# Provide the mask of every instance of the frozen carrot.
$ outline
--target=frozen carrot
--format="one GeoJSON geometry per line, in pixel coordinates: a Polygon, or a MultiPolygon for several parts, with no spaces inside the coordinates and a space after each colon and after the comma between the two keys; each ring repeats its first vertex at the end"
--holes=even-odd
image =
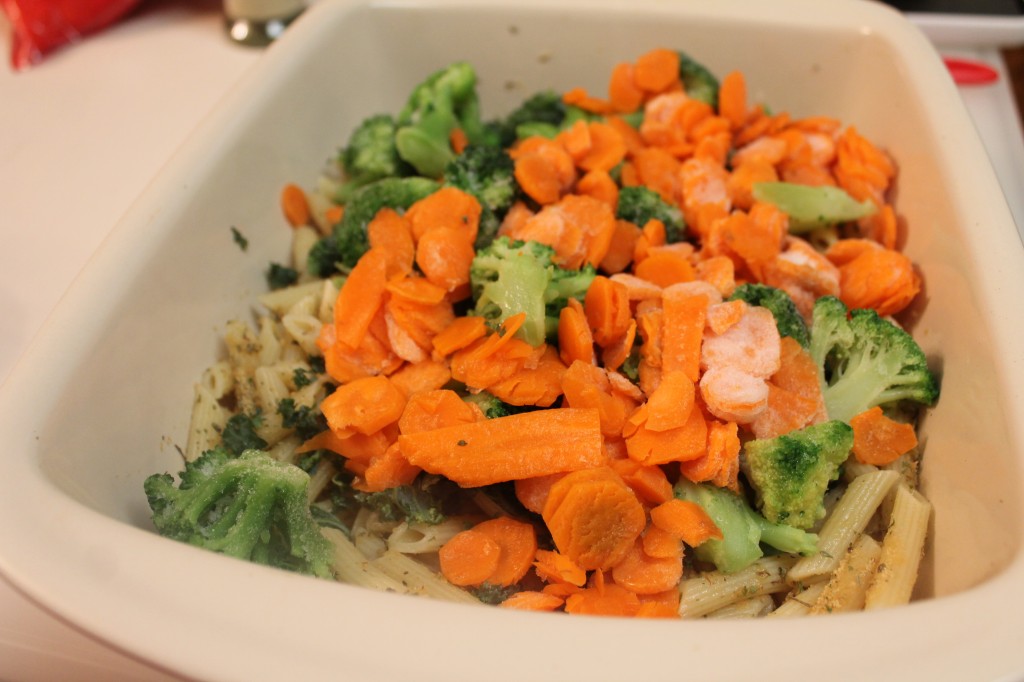
{"type": "Polygon", "coordinates": [[[418,242],[430,230],[445,228],[461,231],[465,238],[461,240],[472,244],[476,239],[482,207],[477,199],[469,193],[455,187],[445,186],[412,204],[404,214],[411,226],[414,241],[418,242]]]}
{"type": "Polygon", "coordinates": [[[876,406],[851,418],[850,424],[854,432],[853,454],[860,462],[877,466],[886,466],[917,446],[916,434],[912,424],[898,422],[885,416],[881,408],[876,406]]]}
{"type": "Polygon", "coordinates": [[[591,282],[584,299],[584,309],[586,320],[593,335],[594,341],[603,347],[609,345],[623,336],[632,321],[628,292],[626,286],[603,276],[598,276],[591,282]]]}
{"type": "Polygon", "coordinates": [[[362,479],[358,488],[365,492],[377,492],[404,485],[410,485],[421,472],[419,468],[407,462],[401,454],[396,443],[391,443],[384,453],[371,457],[360,477],[362,479]]]}
{"type": "Polygon", "coordinates": [[[559,479],[565,475],[564,472],[514,480],[514,491],[517,498],[527,510],[539,514],[541,513],[552,485],[559,479]]]}
{"type": "Polygon", "coordinates": [[[608,251],[600,262],[599,267],[602,272],[609,274],[623,273],[630,264],[633,258],[637,243],[641,235],[641,229],[631,222],[624,220],[616,220],[615,227],[609,245],[608,251]]]}
{"type": "Polygon", "coordinates": [[[627,151],[626,142],[616,128],[604,123],[592,122],[588,126],[588,130],[591,144],[586,152],[577,162],[577,166],[585,172],[603,171],[608,172],[617,166],[625,157],[627,151]]]}
{"type": "Polygon", "coordinates": [[[450,355],[455,352],[470,345],[474,342],[486,336],[487,332],[486,320],[479,316],[456,317],[449,326],[435,336],[433,340],[434,350],[442,357],[450,355]]]}
{"type": "Polygon", "coordinates": [[[657,558],[682,558],[684,554],[683,544],[680,538],[650,523],[641,538],[643,550],[646,555],[657,558]]]}
{"type": "Polygon", "coordinates": [[[738,425],[734,422],[722,422],[715,420],[711,420],[708,425],[708,441],[706,454],[696,459],[680,463],[680,474],[692,482],[700,482],[711,481],[724,469],[730,467],[732,462],[738,461],[740,450],[740,442],[738,434],[738,425]]]}
{"type": "Polygon", "coordinates": [[[601,467],[597,470],[572,472],[553,485],[542,514],[557,548],[584,570],[609,569],[621,560],[628,553],[646,525],[646,515],[637,497],[609,467],[601,467]]]}
{"type": "Polygon", "coordinates": [[[671,589],[677,585],[682,576],[682,557],[652,557],[644,552],[642,540],[637,539],[628,553],[612,569],[612,576],[616,584],[629,590],[636,594],[656,594],[671,589]]]}
{"type": "Polygon", "coordinates": [[[577,194],[588,196],[607,204],[614,210],[617,206],[619,190],[618,186],[606,170],[591,170],[581,177],[576,185],[575,190],[577,194]]]}
{"type": "Polygon", "coordinates": [[[605,586],[601,589],[590,587],[566,597],[565,608],[566,613],[602,616],[636,617],[642,607],[637,595],[633,592],[613,583],[605,586]]]}
{"type": "Polygon", "coordinates": [[[286,184],[282,189],[280,197],[280,201],[282,210],[286,219],[292,227],[298,227],[309,224],[310,220],[310,209],[305,192],[298,186],[294,184],[286,184]]]}
{"type": "Polygon", "coordinates": [[[472,241],[466,238],[466,229],[459,227],[437,227],[429,230],[420,237],[416,245],[415,261],[428,280],[453,295],[453,300],[460,300],[469,296],[469,287],[470,267],[475,255],[472,241]]]}
{"type": "Polygon", "coordinates": [[[648,251],[648,255],[637,264],[634,269],[636,276],[662,287],[668,287],[674,284],[692,281],[696,278],[693,266],[688,258],[676,250],[658,249],[648,251]]]}
{"type": "Polygon", "coordinates": [[[567,407],[598,409],[602,433],[607,437],[617,437],[621,432],[626,414],[625,402],[613,394],[611,386],[605,370],[589,362],[578,360],[570,364],[561,378],[561,387],[567,407]]]}
{"type": "Polygon", "coordinates": [[[399,436],[398,442],[407,460],[429,472],[440,474],[466,488],[596,466],[603,462],[599,416],[596,410],[567,408],[534,411],[412,434],[399,436]]]}
{"type": "Polygon", "coordinates": [[[885,248],[872,241],[847,239],[834,243],[825,254],[829,260],[838,267],[840,278],[840,298],[851,308],[873,308],[882,316],[892,315],[901,311],[913,300],[920,291],[921,281],[910,259],[900,252],[885,248]]]}
{"type": "Polygon", "coordinates": [[[780,387],[769,380],[767,403],[764,410],[750,423],[750,429],[756,438],[773,438],[804,427],[812,423],[819,410],[819,403],[812,399],[780,387]]]}
{"type": "Polygon", "coordinates": [[[632,353],[634,346],[637,328],[635,320],[630,320],[627,328],[625,334],[618,339],[602,349],[601,357],[601,361],[604,367],[610,371],[616,371],[625,363],[632,353]]]}
{"type": "Polygon", "coordinates": [[[631,427],[629,418],[624,433],[629,457],[643,464],[658,465],[670,462],[681,462],[699,458],[706,453],[707,441],[707,423],[699,409],[691,409],[687,421],[681,426],[660,431],[649,430],[646,425],[646,404],[639,406],[634,414],[635,429],[628,436],[626,430],[631,427]]]}
{"type": "Polygon", "coordinates": [[[520,610],[548,612],[557,610],[564,605],[564,599],[553,595],[538,591],[524,590],[514,593],[499,604],[500,607],[520,610]]]}
{"type": "Polygon", "coordinates": [[[701,506],[693,502],[679,499],[672,499],[650,510],[651,522],[657,527],[670,533],[683,540],[689,546],[696,547],[709,539],[722,539],[722,532],[701,506]]]}
{"type": "Polygon", "coordinates": [[[322,401],[321,409],[331,429],[341,436],[355,432],[367,435],[399,420],[406,403],[406,397],[387,377],[377,376],[354,380],[339,387],[322,401]]]}
{"type": "Polygon", "coordinates": [[[499,565],[501,549],[497,542],[488,535],[473,529],[468,529],[455,535],[442,546],[438,553],[439,564],[442,575],[452,584],[460,586],[477,586],[482,584],[492,575],[499,565]]]}
{"type": "Polygon", "coordinates": [[[471,406],[456,393],[449,389],[438,389],[410,395],[398,422],[400,433],[407,434],[423,432],[449,426],[477,421],[477,416],[471,406]]]}
{"type": "Polygon", "coordinates": [[[635,493],[642,502],[651,505],[659,504],[673,497],[672,486],[667,476],[661,467],[653,465],[644,465],[628,458],[623,459],[616,459],[609,461],[609,465],[635,493]]]}
{"type": "Polygon", "coordinates": [[[563,130],[556,135],[555,139],[573,159],[574,163],[578,163],[580,159],[588,153],[592,145],[592,139],[590,133],[590,128],[585,120],[579,119],[567,128],[563,130]]]}
{"type": "Polygon", "coordinates": [[[695,385],[685,372],[677,370],[669,371],[662,372],[661,380],[656,389],[649,395],[647,403],[647,415],[645,426],[648,430],[659,432],[682,427],[689,419],[690,412],[695,407],[695,385]]]}
{"type": "Polygon", "coordinates": [[[703,335],[699,361],[704,368],[728,368],[762,378],[771,377],[781,366],[781,342],[774,316],[766,307],[743,305],[742,313],[738,320],[721,333],[716,333],[710,328],[703,335]]]}
{"type": "Polygon", "coordinates": [[[543,346],[534,350],[533,357],[525,362],[523,366],[505,378],[490,384],[485,388],[496,397],[506,403],[520,406],[527,405],[541,407],[550,407],[562,394],[562,378],[566,370],[557,350],[550,346],[543,346]]]}
{"type": "Polygon", "coordinates": [[[484,534],[497,544],[500,550],[498,564],[485,580],[489,583],[500,586],[510,586],[520,581],[531,568],[538,548],[535,528],[531,524],[508,517],[498,517],[480,523],[473,527],[474,531],[484,534]]]}
{"type": "Polygon", "coordinates": [[[575,164],[570,154],[557,142],[538,137],[533,137],[526,140],[510,152],[514,160],[514,175],[521,188],[531,198],[540,204],[549,204],[557,202],[576,180],[575,164]]]}
{"type": "Polygon", "coordinates": [[[591,95],[583,88],[577,87],[566,91],[563,95],[563,102],[568,105],[574,106],[594,114],[607,114],[611,112],[611,106],[608,101],[591,95]]]}

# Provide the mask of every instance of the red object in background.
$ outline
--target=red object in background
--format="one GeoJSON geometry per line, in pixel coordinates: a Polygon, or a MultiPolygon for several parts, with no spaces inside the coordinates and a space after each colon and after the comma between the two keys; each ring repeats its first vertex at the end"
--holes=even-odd
{"type": "Polygon", "coordinates": [[[61,46],[79,41],[85,36],[111,24],[139,4],[140,0],[0,0],[0,5],[7,15],[13,28],[11,63],[16,70],[24,69],[38,62],[48,53],[61,46]]]}
{"type": "Polygon", "coordinates": [[[981,62],[951,57],[943,57],[943,61],[950,72],[955,82],[959,85],[981,85],[996,82],[999,76],[997,71],[990,66],[981,62]]]}

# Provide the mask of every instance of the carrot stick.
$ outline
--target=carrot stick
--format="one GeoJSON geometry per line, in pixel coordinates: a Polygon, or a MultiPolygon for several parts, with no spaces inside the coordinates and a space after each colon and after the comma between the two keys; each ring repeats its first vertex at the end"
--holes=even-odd
{"type": "Polygon", "coordinates": [[[429,472],[443,475],[463,487],[473,487],[597,466],[603,462],[599,416],[596,410],[567,408],[554,410],[539,410],[412,434],[399,436],[399,445],[407,460],[429,472]]]}
{"type": "Polygon", "coordinates": [[[298,186],[294,184],[286,184],[282,189],[280,197],[280,201],[282,210],[286,219],[292,227],[298,227],[309,224],[310,219],[310,210],[307,198],[305,192],[298,186]]]}
{"type": "Polygon", "coordinates": [[[496,543],[500,549],[498,564],[485,580],[489,583],[500,586],[508,586],[519,582],[531,568],[538,548],[535,529],[531,524],[505,517],[498,517],[477,524],[472,530],[483,534],[496,543]]]}
{"type": "Polygon", "coordinates": [[[876,406],[851,418],[850,424],[854,432],[853,454],[860,462],[877,466],[886,466],[917,446],[917,439],[913,425],[897,422],[885,416],[881,408],[876,406]]]}
{"type": "Polygon", "coordinates": [[[469,529],[458,533],[445,543],[438,552],[439,564],[442,575],[451,583],[458,586],[477,586],[482,584],[492,575],[499,565],[501,549],[498,543],[488,535],[473,529],[469,529]]]}

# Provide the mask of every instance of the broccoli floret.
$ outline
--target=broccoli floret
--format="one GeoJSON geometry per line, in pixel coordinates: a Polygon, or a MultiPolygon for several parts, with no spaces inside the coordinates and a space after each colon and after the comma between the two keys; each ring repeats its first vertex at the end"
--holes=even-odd
{"type": "Polygon", "coordinates": [[[848,424],[837,420],[830,420],[769,439],[757,439],[746,442],[743,448],[743,471],[755,492],[759,509],[767,520],[803,529],[810,528],[825,515],[824,496],[830,482],[838,478],[840,466],[847,458],[853,443],[853,430],[848,424]]]}
{"type": "Polygon", "coordinates": [[[475,196],[480,203],[482,209],[476,245],[477,250],[491,243],[496,235],[502,220],[518,195],[518,185],[514,176],[514,162],[505,150],[487,145],[470,145],[446,167],[442,182],[446,185],[456,187],[475,196]]]}
{"type": "Polygon", "coordinates": [[[616,217],[642,227],[651,219],[658,219],[664,224],[666,231],[667,242],[677,242],[682,240],[685,236],[686,225],[681,210],[665,201],[655,190],[642,186],[627,186],[620,189],[616,212],[616,217]]]}
{"type": "Polygon", "coordinates": [[[353,497],[360,505],[375,510],[383,521],[403,521],[433,525],[443,522],[446,518],[444,507],[445,501],[453,492],[453,484],[435,475],[421,474],[410,484],[393,487],[383,491],[370,493],[355,491],[353,497]]]}
{"type": "Polygon", "coordinates": [[[518,107],[501,120],[492,123],[492,127],[497,131],[498,143],[501,147],[508,147],[521,137],[540,133],[544,130],[557,131],[566,118],[568,108],[563,101],[560,94],[552,90],[538,92],[524,100],[518,107]]]}
{"type": "Polygon", "coordinates": [[[857,201],[841,188],[832,186],[814,186],[784,182],[760,182],[754,184],[752,190],[753,196],[756,200],[773,204],[788,216],[788,228],[790,233],[801,234],[829,226],[856,220],[872,214],[877,211],[877,206],[869,200],[857,201]]]}
{"type": "Polygon", "coordinates": [[[480,117],[478,96],[476,90],[476,72],[467,62],[457,62],[431,74],[412,91],[406,104],[396,117],[397,129],[394,140],[400,158],[411,165],[420,175],[430,178],[440,178],[447,164],[456,158],[450,140],[451,132],[458,127],[465,133],[470,142],[479,143],[484,141],[487,133],[480,117]]]}
{"type": "Polygon", "coordinates": [[[345,181],[340,188],[336,199],[345,204],[356,189],[372,182],[388,177],[399,177],[411,174],[411,169],[398,154],[395,139],[398,127],[393,117],[388,114],[377,114],[364,119],[351,135],[346,146],[340,151],[339,160],[341,167],[345,174],[345,181]]]}
{"type": "Polygon", "coordinates": [[[780,336],[790,336],[806,349],[809,345],[809,335],[806,323],[796,307],[795,303],[789,295],[781,289],[757,283],[745,283],[735,288],[728,300],[742,300],[750,305],[764,307],[773,314],[780,336]]]}
{"type": "Polygon", "coordinates": [[[719,80],[702,64],[696,61],[684,52],[679,51],[680,65],[679,64],[680,76],[686,94],[690,97],[705,102],[717,110],[718,100],[719,80]]]}
{"type": "Polygon", "coordinates": [[[817,551],[817,535],[786,525],[771,523],[752,508],[743,497],[726,489],[707,484],[696,484],[682,477],[673,488],[675,497],[693,502],[701,506],[723,533],[722,540],[709,539],[693,550],[697,558],[714,564],[717,569],[725,573],[734,573],[745,568],[764,555],[761,542],[786,553],[809,555],[817,551]]]}
{"type": "Polygon", "coordinates": [[[927,357],[911,335],[870,309],[857,309],[850,311],[837,297],[827,296],[818,299],[815,304],[810,332],[810,353],[819,370],[826,409],[830,418],[846,422],[856,415],[875,406],[894,407],[902,400],[926,406],[934,405],[939,395],[939,382],[927,367],[927,357]]]}
{"type": "Polygon", "coordinates": [[[557,315],[570,296],[581,300],[597,272],[591,266],[577,271],[560,268],[553,263],[554,248],[535,242],[521,242],[499,237],[488,246],[478,251],[471,265],[470,278],[475,305],[474,314],[483,316],[497,326],[509,317],[522,312],[527,316],[517,335],[532,345],[538,346],[546,340],[550,329],[557,328],[557,315]]]}
{"type": "Polygon", "coordinates": [[[309,476],[299,468],[276,460],[257,450],[247,450],[235,458],[224,448],[216,448],[187,463],[176,488],[171,474],[154,474],[146,479],[144,486],[156,529],[163,536],[241,559],[325,578],[332,577],[329,567],[330,545],[320,533],[310,511],[307,495],[309,476]]]}
{"type": "Polygon", "coordinates": [[[310,251],[308,258],[308,269],[316,276],[325,277],[337,271],[351,270],[368,248],[367,225],[381,208],[404,209],[437,190],[439,186],[436,181],[421,177],[405,177],[401,178],[386,178],[378,180],[358,189],[346,205],[342,219],[334,228],[333,233],[318,241],[310,251]]]}

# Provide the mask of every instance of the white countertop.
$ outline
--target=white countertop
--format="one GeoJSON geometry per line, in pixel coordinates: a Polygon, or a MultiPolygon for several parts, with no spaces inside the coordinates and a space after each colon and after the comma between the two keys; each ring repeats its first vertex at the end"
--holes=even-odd
{"type": "MultiPolygon", "coordinates": [[[[221,1],[150,0],[137,12],[114,27],[50,57],[32,69],[17,74],[9,67],[9,25],[0,13],[0,201],[5,216],[0,226],[0,379],[2,383],[75,276],[123,213],[197,124],[259,56],[259,50],[231,44],[222,27],[221,1]]],[[[0,579],[0,681],[27,682],[60,679],[91,680],[177,680],[104,646],[42,610],[0,579]]],[[[979,59],[999,69],[1001,79],[994,85],[961,88],[998,173],[1020,231],[1024,236],[1024,147],[1019,118],[998,52],[990,48],[958,48],[954,54],[979,59]]]]}

